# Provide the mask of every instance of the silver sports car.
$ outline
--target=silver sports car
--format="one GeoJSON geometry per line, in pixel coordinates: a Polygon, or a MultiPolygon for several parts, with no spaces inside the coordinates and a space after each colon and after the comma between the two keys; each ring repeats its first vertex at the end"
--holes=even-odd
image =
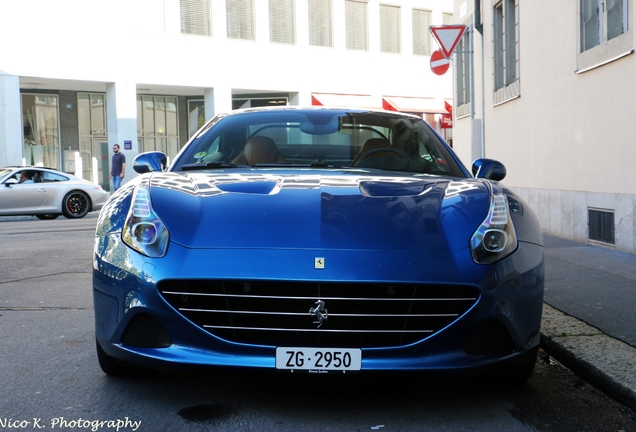
{"type": "Polygon", "coordinates": [[[41,167],[8,166],[0,169],[0,216],[33,215],[41,219],[55,219],[61,214],[68,218],[83,218],[88,212],[100,210],[109,196],[100,186],[66,173],[61,172],[51,168],[41,167]]]}

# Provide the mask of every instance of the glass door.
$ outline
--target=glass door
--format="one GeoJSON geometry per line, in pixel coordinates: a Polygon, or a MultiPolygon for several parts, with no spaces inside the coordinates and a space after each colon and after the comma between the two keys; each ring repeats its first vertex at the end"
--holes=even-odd
{"type": "Polygon", "coordinates": [[[110,182],[109,178],[110,170],[110,165],[108,149],[109,148],[108,139],[103,137],[102,138],[94,137],[93,140],[93,153],[91,171],[93,176],[91,176],[93,183],[98,184],[106,191],[110,191],[110,182]]]}

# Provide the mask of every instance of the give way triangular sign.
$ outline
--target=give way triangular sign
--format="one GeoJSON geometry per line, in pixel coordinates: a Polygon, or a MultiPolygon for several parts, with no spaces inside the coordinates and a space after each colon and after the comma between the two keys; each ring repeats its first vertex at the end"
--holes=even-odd
{"type": "Polygon", "coordinates": [[[450,58],[466,29],[466,25],[434,25],[429,27],[429,30],[439,45],[445,57],[450,58]]]}

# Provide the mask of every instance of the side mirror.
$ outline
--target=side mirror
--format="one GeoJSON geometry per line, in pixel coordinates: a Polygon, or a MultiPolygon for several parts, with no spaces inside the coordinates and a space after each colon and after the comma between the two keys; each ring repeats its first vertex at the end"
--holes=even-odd
{"type": "Polygon", "coordinates": [[[6,180],[4,184],[6,186],[4,187],[9,187],[15,184],[18,184],[18,180],[17,180],[14,178],[10,178],[6,180]]]}
{"type": "Polygon", "coordinates": [[[148,152],[139,154],[133,161],[133,168],[136,173],[142,174],[150,172],[165,171],[167,167],[167,156],[161,152],[156,151],[152,152],[148,152]]]}
{"type": "Polygon", "coordinates": [[[477,178],[482,178],[497,181],[503,180],[507,173],[505,166],[501,162],[490,159],[482,158],[474,161],[472,165],[472,171],[473,175],[477,178]]]}

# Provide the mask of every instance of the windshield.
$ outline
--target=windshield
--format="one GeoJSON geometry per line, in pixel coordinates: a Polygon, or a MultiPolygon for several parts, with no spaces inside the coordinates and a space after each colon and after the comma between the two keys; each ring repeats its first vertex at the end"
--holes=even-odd
{"type": "Polygon", "coordinates": [[[232,114],[212,120],[188,145],[175,161],[172,170],[192,169],[198,167],[257,166],[291,166],[350,167],[411,172],[462,177],[466,175],[446,146],[423,120],[416,117],[390,113],[320,109],[314,110],[289,109],[288,110],[250,111],[232,114]]]}
{"type": "Polygon", "coordinates": [[[6,180],[5,179],[5,177],[14,171],[15,171],[15,168],[0,168],[0,181],[6,180]]]}

